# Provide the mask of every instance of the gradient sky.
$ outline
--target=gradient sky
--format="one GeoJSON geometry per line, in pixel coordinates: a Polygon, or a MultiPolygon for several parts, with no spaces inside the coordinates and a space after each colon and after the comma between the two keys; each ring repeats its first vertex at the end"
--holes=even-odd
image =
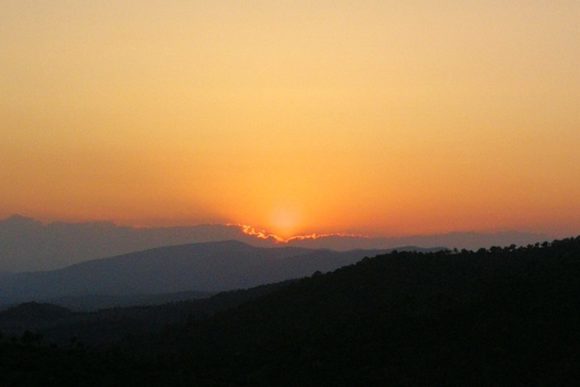
{"type": "Polygon", "coordinates": [[[18,212],[38,218],[76,220],[107,219],[136,226],[225,222],[249,224],[283,234],[348,231],[379,235],[394,235],[465,230],[521,229],[560,235],[580,232],[580,2],[576,0],[476,1],[178,1],[0,0],[0,216],[18,212]]]}

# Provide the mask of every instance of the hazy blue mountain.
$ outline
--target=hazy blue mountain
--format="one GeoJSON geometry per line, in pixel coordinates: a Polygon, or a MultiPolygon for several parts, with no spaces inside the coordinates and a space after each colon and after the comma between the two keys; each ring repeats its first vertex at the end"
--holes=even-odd
{"type": "Polygon", "coordinates": [[[364,257],[378,254],[386,250],[358,250],[341,252],[293,247],[259,248],[237,241],[224,241],[164,247],[107,258],[94,260],[51,271],[18,273],[7,277],[0,281],[0,304],[67,297],[97,295],[133,295],[192,291],[212,292],[244,288],[311,275],[315,271],[328,271],[358,261],[364,257]]]}
{"type": "MultiPolygon", "coordinates": [[[[140,228],[121,226],[108,222],[69,223],[63,222],[43,223],[28,217],[16,215],[0,221],[0,271],[20,272],[25,271],[51,270],[98,258],[114,256],[164,246],[231,240],[236,240],[260,247],[280,247],[273,239],[265,240],[244,234],[239,226],[231,225],[201,225],[185,227],[162,227],[140,228]]],[[[544,235],[516,232],[500,232],[498,233],[454,233],[435,235],[400,237],[376,238],[333,236],[310,240],[293,240],[288,246],[345,251],[356,249],[389,249],[407,245],[425,247],[442,246],[473,249],[494,246],[504,246],[512,244],[524,245],[547,239],[544,235]]],[[[6,275],[0,274],[0,278],[6,275]]]]}
{"type": "MultiPolygon", "coordinates": [[[[179,301],[174,298],[171,302],[158,305],[143,305],[127,307],[115,307],[86,312],[80,311],[76,307],[65,308],[45,303],[29,302],[8,307],[0,311],[0,332],[9,336],[20,336],[27,331],[39,333],[48,341],[66,344],[74,337],[83,342],[92,346],[106,346],[131,335],[149,335],[163,330],[174,324],[182,324],[188,321],[204,319],[216,313],[239,306],[244,303],[272,293],[298,280],[290,280],[282,282],[260,286],[248,289],[224,292],[205,298],[195,298],[179,301]]],[[[178,294],[160,295],[172,298],[178,294]]]]}
{"type": "Polygon", "coordinates": [[[46,224],[30,218],[16,215],[0,221],[0,271],[10,271],[14,272],[25,271],[50,270],[93,259],[123,254],[163,246],[192,243],[218,241],[235,239],[259,245],[272,244],[246,235],[237,226],[217,225],[203,225],[184,227],[139,228],[120,226],[107,222],[74,223],[56,222],[46,224]]]}
{"type": "Polygon", "coordinates": [[[475,250],[481,248],[488,248],[494,246],[506,247],[512,244],[523,246],[546,240],[546,236],[541,234],[513,231],[502,231],[500,232],[481,233],[479,232],[455,232],[442,234],[424,235],[417,235],[398,237],[383,237],[371,238],[344,236],[332,236],[316,239],[296,240],[291,242],[289,245],[312,248],[330,248],[336,250],[367,249],[391,249],[400,246],[417,246],[421,247],[444,246],[451,248],[475,250]]]}

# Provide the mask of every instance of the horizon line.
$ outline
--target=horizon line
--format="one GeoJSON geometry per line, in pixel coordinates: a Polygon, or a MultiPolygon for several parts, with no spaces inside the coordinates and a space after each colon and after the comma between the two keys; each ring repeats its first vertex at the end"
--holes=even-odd
{"type": "Polygon", "coordinates": [[[334,237],[345,238],[375,239],[392,238],[426,237],[456,234],[482,234],[489,235],[507,233],[533,234],[545,238],[558,238],[575,235],[575,233],[558,234],[510,228],[504,228],[481,230],[448,230],[436,232],[428,232],[400,234],[387,234],[373,235],[351,232],[315,232],[311,233],[297,234],[287,237],[279,235],[265,228],[242,223],[230,222],[209,222],[167,225],[140,225],[133,223],[124,223],[118,220],[110,219],[81,220],[41,219],[20,213],[13,213],[0,219],[0,223],[11,219],[18,218],[32,221],[40,223],[44,226],[61,223],[73,225],[78,224],[108,224],[117,227],[124,227],[138,230],[155,229],[188,228],[207,226],[233,227],[239,229],[243,234],[260,240],[269,241],[279,244],[287,244],[296,241],[315,240],[334,237]]]}

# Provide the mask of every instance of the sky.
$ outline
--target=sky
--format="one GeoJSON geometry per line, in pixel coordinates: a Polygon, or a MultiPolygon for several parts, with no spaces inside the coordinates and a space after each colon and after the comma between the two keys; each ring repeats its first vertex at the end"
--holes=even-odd
{"type": "Polygon", "coordinates": [[[580,3],[576,0],[358,1],[162,1],[0,0],[0,216],[19,213],[46,220],[112,220],[120,224],[147,226],[211,223],[247,224],[282,235],[343,232],[371,235],[405,235],[454,231],[515,229],[559,235],[579,234],[580,223],[580,3]]]}

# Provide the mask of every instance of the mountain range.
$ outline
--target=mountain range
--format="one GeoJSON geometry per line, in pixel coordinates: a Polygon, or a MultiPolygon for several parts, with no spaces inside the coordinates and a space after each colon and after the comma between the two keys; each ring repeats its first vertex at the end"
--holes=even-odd
{"type": "Polygon", "coordinates": [[[56,306],[28,303],[0,313],[0,328],[6,335],[0,342],[0,384],[32,386],[109,386],[128,385],[151,386],[448,386],[552,386],[577,385],[580,375],[580,281],[580,237],[521,247],[492,248],[475,251],[395,252],[368,258],[326,274],[317,273],[301,279],[240,291],[222,293],[206,299],[141,308],[122,308],[89,313],[76,313],[56,306]]]}
{"type": "Polygon", "coordinates": [[[121,226],[108,222],[97,222],[75,223],[60,222],[44,223],[29,217],[15,215],[0,221],[0,272],[13,272],[48,270],[58,269],[81,262],[99,258],[108,257],[165,246],[229,240],[235,240],[259,247],[297,247],[343,251],[358,249],[390,249],[406,246],[430,247],[439,246],[473,249],[493,246],[524,245],[547,239],[544,235],[532,233],[509,231],[488,233],[472,232],[459,232],[442,234],[399,237],[372,237],[332,235],[293,239],[283,244],[272,237],[264,239],[245,233],[243,226],[231,225],[200,225],[184,227],[156,227],[142,228],[121,226]]]}
{"type": "Polygon", "coordinates": [[[203,292],[213,292],[251,287],[310,275],[315,271],[325,272],[353,263],[365,257],[383,253],[387,250],[356,250],[340,252],[328,250],[319,250],[296,247],[256,247],[237,241],[222,241],[163,247],[106,258],[93,260],[50,271],[26,272],[3,276],[0,280],[0,304],[30,301],[38,301],[85,296],[134,296],[192,291],[203,292]]]}

